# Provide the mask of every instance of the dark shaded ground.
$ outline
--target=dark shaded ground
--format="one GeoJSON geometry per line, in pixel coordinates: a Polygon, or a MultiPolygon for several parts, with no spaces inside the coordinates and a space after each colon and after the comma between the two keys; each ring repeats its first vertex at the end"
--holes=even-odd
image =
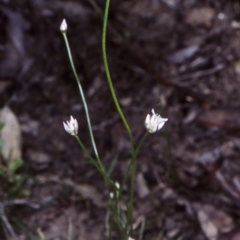
{"type": "MultiPolygon", "coordinates": [[[[240,97],[240,1],[152,0],[135,0],[133,1],[113,1],[110,10],[108,37],[108,55],[114,84],[124,112],[132,128],[136,141],[144,132],[144,120],[146,115],[153,108],[169,119],[163,131],[149,136],[141,151],[137,160],[136,198],[135,211],[137,234],[142,222],[146,221],[144,239],[155,240],[162,230],[164,240],[177,239],[202,240],[206,239],[235,240],[240,239],[240,164],[239,160],[240,144],[239,136],[240,124],[239,119],[240,97]]],[[[70,1],[57,0],[51,1],[38,0],[2,1],[0,8],[0,81],[1,107],[8,103],[19,119],[22,129],[22,147],[24,163],[21,172],[27,174],[26,188],[30,190],[29,201],[42,204],[41,210],[33,210],[26,207],[9,207],[7,214],[17,234],[24,239],[33,239],[29,233],[37,234],[37,228],[41,229],[47,239],[66,239],[69,222],[73,222],[74,239],[82,240],[91,239],[95,240],[106,239],[104,233],[104,219],[106,211],[106,191],[101,177],[92,166],[85,164],[84,156],[73,138],[64,132],[62,124],[71,114],[78,119],[80,126],[80,135],[83,141],[90,146],[84,113],[74,78],[69,65],[63,40],[58,28],[63,18],[67,19],[69,29],[68,34],[76,65],[86,94],[97,143],[105,166],[110,166],[113,158],[118,156],[117,169],[113,174],[115,180],[122,180],[130,155],[130,149],[126,132],[115,110],[107,84],[101,54],[101,39],[102,19],[99,13],[88,0],[70,1]]],[[[8,200],[7,185],[2,183],[1,195],[3,200],[8,200]]],[[[104,9],[104,1],[96,1],[100,9],[104,9]]],[[[1,230],[0,239],[6,239],[1,230]]]]}

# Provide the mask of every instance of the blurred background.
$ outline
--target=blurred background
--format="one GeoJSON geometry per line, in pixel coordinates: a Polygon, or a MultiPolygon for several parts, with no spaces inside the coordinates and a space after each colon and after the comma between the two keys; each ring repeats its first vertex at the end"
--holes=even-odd
{"type": "MultiPolygon", "coordinates": [[[[107,39],[107,50],[113,81],[120,103],[133,132],[135,142],[139,141],[145,131],[144,120],[152,108],[169,120],[160,132],[149,135],[137,158],[136,195],[134,218],[136,233],[140,230],[141,224],[145,223],[144,239],[153,240],[157,239],[172,240],[178,239],[193,240],[240,240],[240,86],[240,1],[194,0],[111,0],[107,39]]],[[[72,115],[79,121],[79,137],[92,152],[84,111],[59,27],[64,17],[68,24],[67,34],[78,73],[85,92],[98,148],[104,164],[108,169],[114,161],[113,180],[122,182],[131,154],[128,136],[114,106],[107,83],[102,59],[101,36],[105,0],[0,0],[0,123],[0,130],[0,215],[1,219],[0,239],[5,240],[15,235],[17,239],[38,239],[42,233],[47,240],[66,240],[70,226],[73,230],[73,240],[105,240],[105,217],[107,206],[107,192],[102,178],[94,167],[90,165],[74,138],[65,132],[62,125],[72,115]]],[[[128,195],[128,185],[123,192],[128,195]]],[[[120,239],[116,231],[115,239],[120,239]]]]}

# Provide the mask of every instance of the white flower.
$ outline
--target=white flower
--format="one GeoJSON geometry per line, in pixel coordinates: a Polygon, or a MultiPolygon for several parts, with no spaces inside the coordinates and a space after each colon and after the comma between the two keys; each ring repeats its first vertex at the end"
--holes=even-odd
{"type": "Polygon", "coordinates": [[[115,182],[115,185],[117,189],[120,189],[120,184],[117,182],[115,182]]]}
{"type": "Polygon", "coordinates": [[[128,236],[128,240],[135,240],[133,238],[129,237],[128,236]]]}
{"type": "Polygon", "coordinates": [[[64,33],[67,31],[67,24],[65,19],[64,18],[60,26],[60,30],[63,34],[64,33]]]}
{"type": "Polygon", "coordinates": [[[111,199],[114,199],[114,193],[112,192],[111,191],[109,195],[111,199]]]}
{"type": "Polygon", "coordinates": [[[169,120],[165,118],[163,118],[158,114],[155,113],[154,109],[152,109],[152,117],[149,113],[146,117],[145,122],[145,126],[147,130],[151,133],[153,133],[161,129],[165,123],[165,122],[169,120]]]}
{"type": "Polygon", "coordinates": [[[65,131],[74,136],[76,136],[78,133],[78,123],[76,119],[74,119],[71,115],[70,120],[70,121],[63,122],[63,124],[65,131]]]}

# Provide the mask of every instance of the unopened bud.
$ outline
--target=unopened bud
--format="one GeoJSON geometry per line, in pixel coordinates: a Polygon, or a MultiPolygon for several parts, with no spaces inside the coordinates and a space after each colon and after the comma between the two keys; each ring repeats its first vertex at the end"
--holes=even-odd
{"type": "Polygon", "coordinates": [[[65,19],[64,18],[60,26],[60,30],[62,33],[66,33],[67,29],[67,24],[65,19]]]}

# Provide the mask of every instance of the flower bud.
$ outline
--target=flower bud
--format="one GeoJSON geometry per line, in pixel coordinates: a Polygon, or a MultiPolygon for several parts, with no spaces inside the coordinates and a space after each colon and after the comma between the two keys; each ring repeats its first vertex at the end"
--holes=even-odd
{"type": "Polygon", "coordinates": [[[60,26],[60,30],[62,33],[66,33],[67,29],[67,24],[65,19],[64,18],[60,26]]]}

